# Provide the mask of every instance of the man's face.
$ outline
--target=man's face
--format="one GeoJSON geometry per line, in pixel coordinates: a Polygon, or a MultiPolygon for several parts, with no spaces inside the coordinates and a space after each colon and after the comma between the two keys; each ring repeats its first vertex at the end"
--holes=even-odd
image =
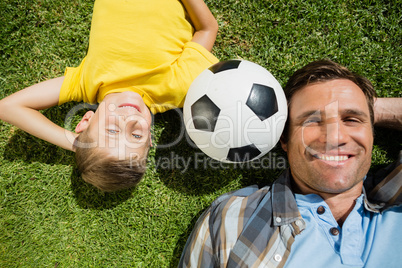
{"type": "Polygon", "coordinates": [[[151,142],[150,130],[152,119],[150,112],[140,96],[136,93],[128,92],[109,94],[104,99],[99,105],[98,110],[90,117],[88,131],[91,138],[96,141],[97,146],[100,150],[121,160],[125,159],[134,160],[142,159],[145,157],[151,142]]]}
{"type": "Polygon", "coordinates": [[[373,140],[373,136],[368,105],[364,94],[358,86],[349,80],[340,79],[330,81],[311,84],[296,92],[292,98],[289,109],[289,134],[287,142],[282,141],[282,147],[287,153],[292,175],[296,184],[302,193],[306,194],[311,193],[341,193],[356,187],[361,187],[362,181],[370,166],[373,140]]]}

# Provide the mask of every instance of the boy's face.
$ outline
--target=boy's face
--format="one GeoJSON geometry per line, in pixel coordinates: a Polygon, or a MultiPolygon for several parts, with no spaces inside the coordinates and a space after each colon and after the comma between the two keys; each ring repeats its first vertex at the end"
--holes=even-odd
{"type": "Polygon", "coordinates": [[[117,93],[106,95],[104,99],[99,105],[95,113],[89,112],[85,115],[83,119],[77,127],[75,132],[80,132],[87,128],[89,136],[97,143],[96,146],[101,150],[121,160],[127,159],[132,160],[141,160],[145,157],[151,142],[151,136],[150,131],[152,120],[151,113],[139,94],[128,91],[127,92],[117,93]]]}

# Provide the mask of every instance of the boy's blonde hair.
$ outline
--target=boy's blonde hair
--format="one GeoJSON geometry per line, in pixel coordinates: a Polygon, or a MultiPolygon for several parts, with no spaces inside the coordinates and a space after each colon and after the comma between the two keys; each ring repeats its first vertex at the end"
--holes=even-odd
{"type": "MultiPolygon", "coordinates": [[[[144,158],[139,160],[129,159],[119,160],[114,157],[103,154],[98,147],[76,146],[76,161],[78,169],[84,181],[88,182],[104,192],[112,192],[130,188],[138,184],[141,180],[146,170],[146,159],[149,149],[144,158]]],[[[77,142],[80,144],[90,144],[94,142],[88,135],[87,131],[83,131],[77,138],[77,142]]]]}

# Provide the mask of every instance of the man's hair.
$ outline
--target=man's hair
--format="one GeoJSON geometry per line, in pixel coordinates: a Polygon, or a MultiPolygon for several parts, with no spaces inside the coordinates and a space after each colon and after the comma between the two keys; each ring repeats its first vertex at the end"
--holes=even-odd
{"type": "MultiPolygon", "coordinates": [[[[321,82],[325,82],[338,79],[346,79],[353,82],[361,89],[365,96],[369,109],[372,128],[374,123],[374,98],[376,97],[376,93],[372,84],[368,79],[351,71],[345,67],[337,63],[327,59],[319,60],[308,64],[294,73],[290,78],[285,86],[284,90],[288,103],[289,108],[291,104],[293,95],[308,85],[321,82]]],[[[285,141],[287,141],[289,128],[289,120],[287,120],[283,134],[285,141]]]]}
{"type": "Polygon", "coordinates": [[[76,148],[76,161],[78,169],[84,181],[93,185],[104,192],[112,192],[133,187],[140,182],[146,170],[146,158],[142,159],[129,159],[119,160],[111,156],[107,156],[101,152],[97,146],[84,146],[86,145],[93,144],[93,140],[88,136],[87,131],[83,131],[77,138],[76,144],[80,144],[76,148]]]}

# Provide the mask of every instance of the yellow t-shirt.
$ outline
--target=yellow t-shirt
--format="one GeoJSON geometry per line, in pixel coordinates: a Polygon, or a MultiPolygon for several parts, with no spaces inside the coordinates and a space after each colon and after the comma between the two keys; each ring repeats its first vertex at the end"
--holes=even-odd
{"type": "Polygon", "coordinates": [[[88,53],[79,66],[75,68],[67,67],[65,77],[59,96],[59,105],[69,101],[83,101],[89,103],[100,103],[107,94],[131,90],[142,95],[145,103],[153,113],[163,112],[169,109],[183,106],[185,95],[192,81],[204,70],[219,60],[202,46],[191,41],[194,29],[186,19],[186,13],[180,1],[176,0],[96,0],[94,7],[88,53]]]}

